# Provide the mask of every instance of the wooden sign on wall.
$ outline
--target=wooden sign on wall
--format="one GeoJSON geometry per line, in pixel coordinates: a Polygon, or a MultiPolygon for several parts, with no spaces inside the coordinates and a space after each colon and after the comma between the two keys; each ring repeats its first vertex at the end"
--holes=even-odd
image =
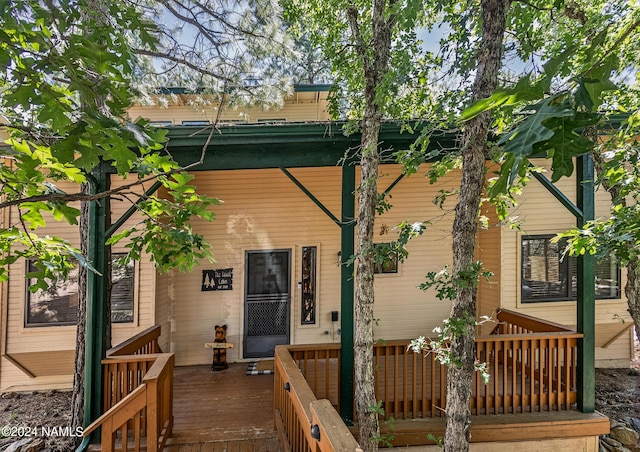
{"type": "Polygon", "coordinates": [[[233,268],[223,269],[203,270],[202,285],[201,291],[232,290],[232,286],[233,282],[233,268]]]}

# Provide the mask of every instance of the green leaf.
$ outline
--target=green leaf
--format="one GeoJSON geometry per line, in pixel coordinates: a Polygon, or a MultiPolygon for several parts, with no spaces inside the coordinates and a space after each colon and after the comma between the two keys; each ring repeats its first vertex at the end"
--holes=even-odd
{"type": "Polygon", "coordinates": [[[610,79],[613,68],[612,64],[608,62],[592,69],[584,74],[584,76],[577,79],[578,85],[575,96],[577,105],[583,106],[590,111],[596,110],[602,105],[603,101],[602,93],[606,91],[616,90],[617,87],[610,79]]]}
{"type": "Polygon", "coordinates": [[[575,112],[574,117],[552,117],[545,121],[545,126],[553,131],[553,136],[548,140],[536,147],[535,152],[545,152],[552,155],[552,182],[556,182],[563,176],[571,176],[574,167],[573,158],[588,152],[593,148],[594,143],[577,132],[578,130],[598,122],[600,115],[592,113],[575,112]]]}
{"type": "Polygon", "coordinates": [[[34,202],[32,203],[22,203],[21,207],[24,209],[22,213],[22,219],[28,226],[32,230],[42,227],[46,226],[46,223],[41,213],[41,210],[49,211],[48,205],[43,202],[34,202]]]}
{"type": "Polygon", "coordinates": [[[522,122],[512,131],[501,138],[497,144],[504,145],[504,152],[514,155],[512,170],[510,172],[508,185],[510,185],[518,174],[518,170],[523,159],[526,159],[535,154],[534,146],[547,140],[554,136],[554,131],[545,125],[544,122],[552,118],[569,117],[574,114],[574,110],[564,105],[552,105],[559,100],[553,97],[544,100],[528,108],[535,112],[522,122]]]}
{"type": "Polygon", "coordinates": [[[501,89],[497,90],[488,98],[479,100],[469,107],[464,110],[460,116],[460,121],[466,121],[485,111],[491,110],[503,106],[511,106],[523,102],[532,101],[541,97],[544,94],[539,85],[532,85],[529,75],[521,78],[513,88],[509,89],[501,89]]]}

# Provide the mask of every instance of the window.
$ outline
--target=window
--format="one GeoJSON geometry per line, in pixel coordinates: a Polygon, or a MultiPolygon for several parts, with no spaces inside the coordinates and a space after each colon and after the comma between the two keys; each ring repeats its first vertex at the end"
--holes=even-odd
{"type": "Polygon", "coordinates": [[[183,120],[182,123],[183,126],[206,126],[210,125],[210,121],[206,120],[183,120]]]}
{"type": "MultiPolygon", "coordinates": [[[[77,321],[78,291],[78,269],[77,265],[70,272],[66,280],[61,278],[49,281],[49,288],[32,293],[27,288],[34,283],[33,279],[27,281],[26,313],[25,326],[75,325],[77,321]]],[[[134,261],[122,265],[119,261],[123,254],[112,254],[112,268],[111,319],[113,323],[124,323],[133,322],[134,304],[134,261]]],[[[27,272],[36,271],[33,261],[27,261],[27,272]]]]}
{"type": "Polygon", "coordinates": [[[149,125],[155,127],[169,127],[173,125],[172,121],[151,121],[150,123],[149,121],[149,125]]]}
{"type": "MultiPolygon", "coordinates": [[[[523,303],[549,301],[559,301],[576,300],[577,275],[576,257],[562,255],[566,245],[566,241],[562,240],[556,243],[552,242],[553,235],[545,235],[543,236],[523,236],[521,246],[521,269],[522,275],[521,298],[523,303]]],[[[616,259],[612,256],[596,259],[596,299],[620,298],[620,271],[616,259]]]]}
{"type": "Polygon", "coordinates": [[[375,243],[376,257],[374,274],[398,274],[398,257],[397,252],[393,250],[390,243],[375,243]]]}

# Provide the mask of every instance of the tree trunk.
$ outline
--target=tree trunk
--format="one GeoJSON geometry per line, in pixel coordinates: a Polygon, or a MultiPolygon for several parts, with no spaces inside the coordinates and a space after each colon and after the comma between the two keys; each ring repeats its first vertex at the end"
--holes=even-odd
{"type": "MultiPolygon", "coordinates": [[[[84,427],[85,368],[86,349],[85,345],[86,339],[86,326],[87,322],[86,313],[88,296],[87,291],[87,269],[80,265],[78,275],[78,310],[76,340],[76,346],[72,402],[71,425],[74,429],[78,427],[84,427]]],[[[81,202],[81,214],[79,219],[80,247],[82,255],[86,257],[89,253],[89,231],[90,227],[89,202],[81,202]]],[[[98,24],[102,24],[107,16],[107,4],[100,0],[90,0],[82,12],[83,18],[83,23],[90,23],[93,19],[98,24]]],[[[108,105],[104,96],[96,96],[95,102],[102,114],[111,117],[108,105]]],[[[88,195],[91,191],[89,183],[82,183],[81,192],[88,195]]],[[[90,36],[93,31],[92,26],[87,26],[85,33],[90,36]]],[[[105,320],[108,327],[110,336],[110,318],[105,320]]],[[[104,275],[110,285],[110,271],[108,275],[104,275]]],[[[82,438],[77,438],[76,443],[80,444],[82,438]]]]}
{"type": "Polygon", "coordinates": [[[638,261],[634,260],[627,265],[627,282],[625,286],[625,293],[627,297],[628,310],[631,315],[634,322],[636,336],[640,339],[640,266],[638,265],[638,261]]]}
{"type": "MultiPolygon", "coordinates": [[[[79,265],[78,274],[78,303],[77,322],[76,345],[74,375],[71,412],[71,426],[74,431],[79,427],[84,427],[84,393],[85,371],[85,347],[86,325],[87,280],[87,268],[79,265]]],[[[79,220],[80,243],[82,255],[86,256],[88,252],[88,242],[89,218],[88,214],[89,202],[81,202],[81,214],[79,220]]],[[[89,187],[86,183],[81,186],[81,193],[89,193],[89,187]]],[[[81,438],[76,438],[76,446],[79,445],[81,438]]]]}
{"type": "MultiPolygon", "coordinates": [[[[470,399],[475,360],[475,350],[476,284],[467,284],[458,289],[451,313],[452,322],[462,322],[463,326],[462,334],[453,336],[451,343],[452,359],[461,365],[452,364],[448,366],[447,382],[446,427],[444,446],[445,451],[454,452],[461,452],[469,450],[471,416],[470,409],[470,399]]],[[[453,228],[453,274],[457,278],[472,268],[474,261],[478,216],[483,187],[488,136],[491,120],[490,114],[485,112],[470,120],[464,132],[462,153],[463,161],[460,196],[456,207],[453,228]]],[[[477,58],[478,65],[472,93],[472,101],[488,97],[496,88],[503,55],[503,39],[510,0],[482,0],[483,34],[477,58]]]]}
{"type": "Polygon", "coordinates": [[[355,303],[354,364],[356,389],[355,396],[361,447],[366,452],[374,451],[378,449],[379,429],[378,414],[373,408],[377,402],[375,398],[373,346],[374,263],[373,244],[373,232],[377,194],[377,185],[379,158],[377,147],[379,119],[365,120],[362,133],[363,153],[361,160],[361,180],[358,201],[357,239],[356,296],[355,303]]]}
{"type": "Polygon", "coordinates": [[[395,15],[387,12],[387,7],[393,4],[394,0],[374,0],[371,18],[373,37],[372,42],[366,42],[360,32],[359,10],[351,6],[347,11],[356,51],[362,62],[365,85],[364,95],[365,105],[361,141],[361,180],[358,199],[357,232],[356,290],[354,311],[354,354],[355,400],[359,432],[359,442],[364,452],[377,452],[380,433],[375,394],[373,345],[374,267],[375,257],[373,241],[373,232],[377,200],[377,186],[379,162],[378,140],[382,117],[382,109],[376,98],[377,90],[388,71],[392,30],[395,24],[395,15]],[[373,54],[369,51],[373,46],[373,54]]]}

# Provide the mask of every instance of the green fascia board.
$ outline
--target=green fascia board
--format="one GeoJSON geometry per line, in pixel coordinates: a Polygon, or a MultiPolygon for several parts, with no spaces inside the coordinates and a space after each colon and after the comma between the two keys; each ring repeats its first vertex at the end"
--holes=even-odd
{"type": "MultiPolygon", "coordinates": [[[[197,126],[183,126],[169,127],[167,150],[179,164],[185,166],[200,160],[203,148],[207,146],[202,163],[191,169],[195,170],[248,169],[334,166],[338,165],[350,149],[356,149],[360,143],[360,134],[344,135],[342,131],[342,123],[324,122],[320,123],[297,123],[232,125],[214,129],[197,126]]],[[[383,123],[380,135],[382,163],[395,163],[393,151],[408,149],[416,140],[418,133],[409,133],[397,122],[383,123]]],[[[455,146],[456,134],[452,133],[431,140],[430,149],[450,149],[455,146]]]]}

